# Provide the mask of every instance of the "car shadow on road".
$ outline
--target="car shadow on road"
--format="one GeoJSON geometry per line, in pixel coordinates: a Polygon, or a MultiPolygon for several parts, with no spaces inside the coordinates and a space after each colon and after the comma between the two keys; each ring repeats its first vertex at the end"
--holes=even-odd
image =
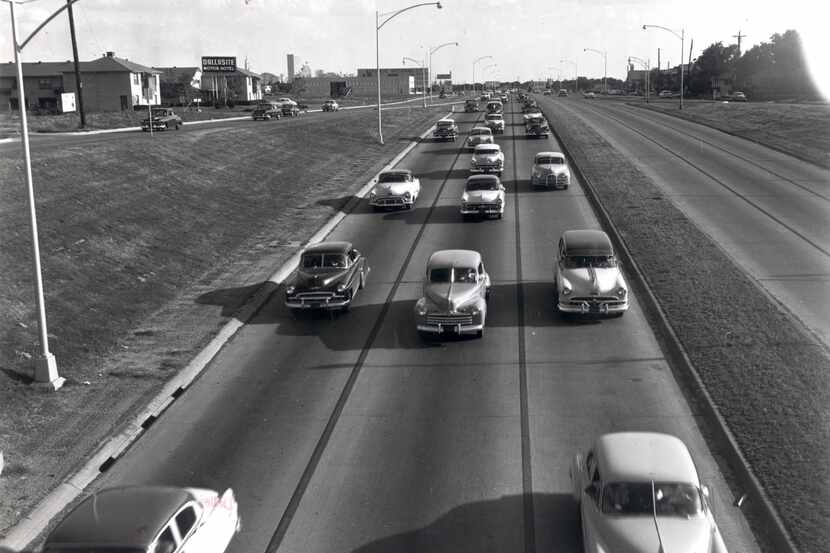
{"type": "Polygon", "coordinates": [[[423,139],[419,136],[405,136],[401,137],[398,137],[397,141],[402,142],[412,142],[419,143],[429,140],[427,139],[423,139]]]}
{"type": "Polygon", "coordinates": [[[530,526],[524,523],[525,496],[517,494],[484,501],[478,501],[456,506],[428,524],[415,529],[381,538],[354,549],[352,553],[411,553],[417,551],[427,551],[434,553],[529,551],[555,551],[559,553],[578,553],[582,551],[582,539],[577,504],[570,494],[533,493],[528,499],[532,501],[534,516],[534,546],[530,547],[525,543],[530,526]]]}
{"type": "Polygon", "coordinates": [[[432,210],[427,221],[430,224],[450,224],[463,222],[458,205],[437,205],[433,207],[415,207],[413,210],[389,212],[383,216],[384,220],[401,220],[408,224],[417,225],[424,225],[424,218],[430,210],[432,210]]]}
{"type": "Polygon", "coordinates": [[[446,155],[458,155],[458,148],[447,148],[445,149],[435,149],[425,150],[421,153],[427,154],[446,155]]]}
{"type": "Polygon", "coordinates": [[[445,179],[467,179],[465,178],[471,174],[468,169],[455,168],[450,170],[439,170],[422,173],[415,175],[421,179],[428,179],[442,181],[445,179]]]}
{"type": "Polygon", "coordinates": [[[221,306],[221,317],[232,317],[236,315],[244,305],[251,301],[256,294],[271,294],[278,286],[270,280],[240,287],[219,289],[198,296],[195,301],[197,304],[221,306]]]}
{"type": "Polygon", "coordinates": [[[323,199],[316,202],[316,205],[326,206],[347,214],[364,214],[373,212],[372,207],[368,204],[368,200],[354,195],[345,195],[345,196],[323,199]]]}

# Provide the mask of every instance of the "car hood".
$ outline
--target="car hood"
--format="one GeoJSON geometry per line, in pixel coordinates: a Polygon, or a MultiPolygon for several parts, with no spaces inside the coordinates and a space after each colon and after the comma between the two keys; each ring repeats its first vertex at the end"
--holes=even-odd
{"type": "Polygon", "coordinates": [[[477,162],[482,162],[493,163],[500,159],[502,159],[502,155],[497,153],[492,154],[474,154],[472,159],[477,162]]]}
{"type": "Polygon", "coordinates": [[[478,285],[474,283],[429,283],[425,288],[425,296],[429,304],[440,311],[452,312],[467,305],[479,297],[478,292],[478,285]]]}
{"type": "Polygon", "coordinates": [[[468,203],[494,203],[500,196],[500,191],[496,190],[484,190],[482,191],[473,191],[465,192],[464,197],[468,203]]]}
{"type": "Polygon", "coordinates": [[[486,135],[473,135],[468,137],[468,142],[472,144],[494,143],[492,136],[486,135]]]}
{"type": "Polygon", "coordinates": [[[622,276],[618,268],[591,268],[585,268],[567,269],[563,270],[563,276],[570,282],[572,289],[571,296],[600,295],[605,295],[613,293],[623,284],[622,276]]]}
{"type": "Polygon", "coordinates": [[[401,196],[411,189],[411,183],[401,182],[388,182],[384,183],[381,183],[376,186],[374,190],[377,195],[388,195],[401,196]]]}
{"type": "Polygon", "coordinates": [[[663,553],[697,553],[708,552],[712,534],[710,524],[706,517],[702,516],[687,519],[682,517],[658,517],[659,539],[655,526],[655,520],[650,516],[606,516],[604,519],[602,541],[611,552],[618,553],[650,553],[658,551],[661,543],[663,553]]]}
{"type": "Polygon", "coordinates": [[[332,288],[345,281],[348,274],[347,270],[325,270],[298,271],[294,284],[295,288],[302,290],[316,290],[332,288]]]}
{"type": "Polygon", "coordinates": [[[569,172],[568,171],[568,167],[564,165],[543,164],[541,165],[535,165],[534,169],[537,173],[544,174],[553,174],[557,175],[569,172]]]}

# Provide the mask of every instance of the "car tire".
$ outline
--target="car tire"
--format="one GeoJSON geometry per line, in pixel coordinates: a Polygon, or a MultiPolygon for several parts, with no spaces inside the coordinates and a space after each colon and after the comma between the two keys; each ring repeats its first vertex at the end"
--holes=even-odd
{"type": "Polygon", "coordinates": [[[482,339],[484,334],[484,330],[482,329],[476,331],[476,338],[481,339],[482,339]]]}
{"type": "Polygon", "coordinates": [[[169,123],[165,123],[164,130],[170,130],[170,128],[169,123]]]}
{"type": "Polygon", "coordinates": [[[358,289],[361,290],[365,288],[365,272],[361,271],[360,276],[358,289]]]}

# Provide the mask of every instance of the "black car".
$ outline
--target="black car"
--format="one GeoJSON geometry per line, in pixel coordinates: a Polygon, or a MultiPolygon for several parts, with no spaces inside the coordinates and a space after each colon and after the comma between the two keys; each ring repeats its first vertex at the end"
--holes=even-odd
{"type": "Polygon", "coordinates": [[[173,109],[165,108],[152,108],[151,113],[152,117],[145,118],[142,122],[142,130],[147,131],[152,130],[157,131],[174,129],[178,130],[183,124],[181,117],[174,113],[173,109]]]}
{"type": "Polygon", "coordinates": [[[279,119],[282,117],[282,113],[278,106],[271,104],[261,104],[256,107],[252,113],[252,120],[266,120],[279,119]]]}
{"type": "Polygon", "coordinates": [[[476,112],[480,111],[479,103],[475,100],[468,100],[465,102],[464,111],[467,113],[472,112],[476,112]]]}
{"type": "Polygon", "coordinates": [[[300,115],[300,108],[298,104],[292,103],[286,103],[288,102],[282,104],[281,109],[282,116],[289,117],[294,117],[300,115]]]}
{"type": "Polygon", "coordinates": [[[322,242],[308,247],[302,254],[294,283],[285,289],[285,305],[293,311],[306,310],[348,310],[356,292],[364,287],[366,276],[369,270],[363,255],[348,242],[322,242]]]}

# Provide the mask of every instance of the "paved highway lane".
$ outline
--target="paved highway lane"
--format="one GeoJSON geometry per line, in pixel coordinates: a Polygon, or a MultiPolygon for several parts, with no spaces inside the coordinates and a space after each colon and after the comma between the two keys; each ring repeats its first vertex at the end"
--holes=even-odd
{"type": "Polygon", "coordinates": [[[830,171],[749,141],[670,116],[641,109],[618,102],[589,102],[579,99],[556,98],[554,105],[577,113],[656,182],[684,213],[712,238],[751,276],[784,305],[826,344],[830,344],[830,276],[830,171]]]}
{"type": "MultiPolygon", "coordinates": [[[[98,486],[149,482],[235,488],[241,507],[243,530],[231,546],[233,552],[338,552],[579,551],[581,541],[576,505],[572,502],[568,470],[574,452],[588,446],[599,433],[627,429],[674,432],[689,444],[704,479],[714,490],[717,516],[732,551],[759,551],[740,513],[729,505],[729,492],[637,304],[621,319],[584,322],[562,320],[553,314],[552,254],[560,233],[568,228],[599,226],[577,182],[567,191],[531,191],[527,183],[533,153],[556,147],[552,140],[525,140],[520,113],[507,113],[508,131],[497,139],[506,152],[507,209],[503,220],[462,222],[457,210],[469,162],[469,153],[459,153],[459,144],[423,142],[401,164],[422,177],[422,192],[416,210],[373,214],[364,202],[337,227],[330,238],[352,240],[367,256],[373,271],[350,313],[334,317],[306,315],[295,319],[286,312],[279,293],[244,327],[204,374],[101,479],[98,486]],[[426,258],[437,249],[456,247],[480,250],[494,283],[484,338],[423,342],[415,332],[412,309],[420,293],[426,258]]],[[[456,114],[464,134],[480,115],[456,114]]]]}

